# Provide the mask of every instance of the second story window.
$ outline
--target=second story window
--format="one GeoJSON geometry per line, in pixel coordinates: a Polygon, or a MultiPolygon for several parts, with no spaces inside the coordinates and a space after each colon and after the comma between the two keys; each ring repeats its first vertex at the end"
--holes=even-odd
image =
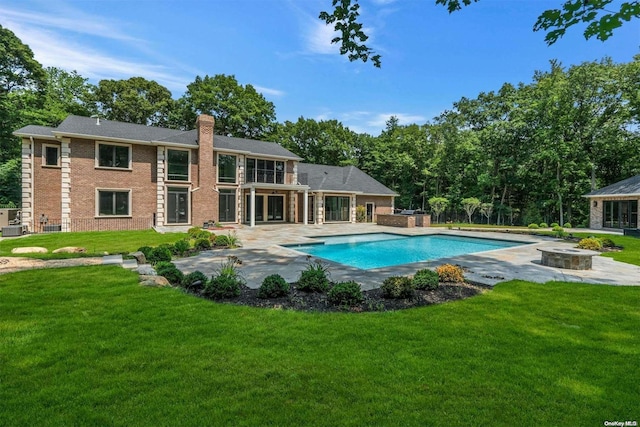
{"type": "Polygon", "coordinates": [[[47,166],[56,167],[60,166],[60,151],[59,146],[55,145],[43,144],[43,166],[47,166]]]}
{"type": "Polygon", "coordinates": [[[111,168],[130,169],[131,147],[127,145],[117,145],[102,143],[98,143],[98,153],[97,166],[111,168]]]}
{"type": "Polygon", "coordinates": [[[173,181],[189,181],[189,151],[179,150],[167,149],[167,179],[173,181]]]}
{"type": "Polygon", "coordinates": [[[236,183],[236,155],[218,154],[218,182],[223,183],[236,183]]]}
{"type": "Polygon", "coordinates": [[[279,161],[259,159],[247,159],[247,182],[267,183],[284,184],[285,169],[285,165],[283,161],[279,161]]]}

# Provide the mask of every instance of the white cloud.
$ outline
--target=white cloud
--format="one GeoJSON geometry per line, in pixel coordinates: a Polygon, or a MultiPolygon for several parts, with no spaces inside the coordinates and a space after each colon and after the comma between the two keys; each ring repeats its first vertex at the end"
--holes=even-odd
{"type": "Polygon", "coordinates": [[[100,17],[93,17],[76,11],[70,12],[71,16],[67,14],[64,16],[55,16],[50,13],[45,13],[29,12],[4,8],[0,7],[0,16],[2,16],[8,21],[25,25],[32,26],[46,27],[89,35],[97,36],[105,38],[140,43],[142,40],[134,38],[120,30],[115,23],[111,23],[100,17]]]}
{"type": "Polygon", "coordinates": [[[420,115],[416,115],[400,113],[377,113],[370,119],[367,122],[368,126],[384,128],[386,126],[386,122],[393,116],[397,117],[399,125],[420,124],[424,124],[427,120],[424,116],[420,115]]]}
{"type": "Polygon", "coordinates": [[[263,94],[270,95],[276,97],[281,97],[285,95],[285,92],[281,90],[255,85],[252,86],[257,90],[255,91],[257,91],[263,94]]]}
{"type": "Polygon", "coordinates": [[[331,25],[327,25],[317,21],[309,22],[308,28],[306,36],[306,50],[311,53],[320,54],[337,54],[339,53],[337,45],[331,43],[331,40],[336,37],[338,33],[334,29],[331,25]]]}
{"type": "Polygon", "coordinates": [[[184,92],[188,79],[180,77],[176,72],[162,65],[145,63],[135,60],[126,60],[103,53],[86,44],[80,44],[65,38],[53,31],[39,29],[35,27],[24,28],[20,24],[12,23],[10,26],[15,34],[33,50],[35,59],[45,66],[54,66],[70,71],[75,70],[81,75],[95,81],[102,79],[127,78],[137,76],[156,81],[173,91],[184,92]]]}

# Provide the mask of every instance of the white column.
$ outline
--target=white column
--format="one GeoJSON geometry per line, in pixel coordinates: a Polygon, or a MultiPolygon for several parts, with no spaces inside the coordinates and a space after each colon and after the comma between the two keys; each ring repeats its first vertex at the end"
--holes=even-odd
{"type": "Polygon", "coordinates": [[[256,206],[255,199],[256,199],[255,194],[255,188],[252,187],[250,190],[250,203],[251,207],[250,212],[250,227],[255,227],[255,210],[256,206]]]}
{"type": "Polygon", "coordinates": [[[323,193],[317,193],[315,198],[316,210],[316,224],[322,225],[324,221],[324,197],[323,193]]]}
{"type": "Polygon", "coordinates": [[[163,226],[165,221],[165,193],[164,188],[165,166],[165,147],[159,145],[157,148],[157,191],[156,189],[157,194],[156,198],[157,202],[156,213],[156,222],[157,226],[163,226]]]}
{"type": "Polygon", "coordinates": [[[22,205],[21,209],[22,213],[22,224],[27,226],[30,231],[33,231],[33,193],[34,185],[33,162],[33,155],[35,147],[33,147],[31,141],[25,138],[22,141],[22,152],[21,156],[22,164],[21,170],[22,178],[22,205]]]}
{"type": "Polygon", "coordinates": [[[303,223],[304,225],[308,225],[308,191],[306,188],[304,192],[303,207],[303,223]]]}
{"type": "Polygon", "coordinates": [[[351,213],[350,218],[351,216],[351,223],[356,223],[356,195],[351,195],[350,197],[351,207],[350,211],[351,213]]]}
{"type": "Polygon", "coordinates": [[[71,159],[70,154],[70,138],[63,138],[61,142],[61,151],[60,149],[61,157],[61,200],[62,204],[61,209],[61,216],[63,231],[72,231],[70,222],[71,214],[71,196],[70,163],[71,159]]]}

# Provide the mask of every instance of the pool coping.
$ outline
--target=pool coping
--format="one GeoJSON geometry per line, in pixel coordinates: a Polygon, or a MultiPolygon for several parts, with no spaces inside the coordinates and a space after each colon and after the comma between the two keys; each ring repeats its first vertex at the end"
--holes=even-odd
{"type": "Polygon", "coordinates": [[[618,262],[610,258],[599,256],[593,258],[593,270],[564,270],[541,265],[539,248],[556,247],[574,248],[575,244],[560,241],[554,238],[521,234],[486,231],[445,230],[438,228],[400,229],[372,224],[350,224],[327,225],[306,227],[293,225],[267,226],[235,230],[244,248],[219,251],[206,251],[197,256],[175,260],[176,265],[185,272],[199,270],[208,275],[212,274],[231,254],[243,261],[239,268],[249,287],[258,288],[265,276],[278,273],[290,282],[295,282],[310,260],[315,258],[280,245],[289,244],[307,244],[312,242],[312,238],[321,235],[328,236],[382,232],[407,236],[437,234],[511,241],[524,244],[520,246],[496,249],[478,253],[367,270],[363,270],[326,260],[333,282],[355,280],[366,290],[379,287],[384,278],[394,275],[413,275],[418,269],[435,267],[445,263],[457,264],[465,268],[465,277],[473,283],[491,287],[503,281],[518,279],[541,283],[549,281],[558,281],[622,285],[640,285],[640,267],[618,262]]]}

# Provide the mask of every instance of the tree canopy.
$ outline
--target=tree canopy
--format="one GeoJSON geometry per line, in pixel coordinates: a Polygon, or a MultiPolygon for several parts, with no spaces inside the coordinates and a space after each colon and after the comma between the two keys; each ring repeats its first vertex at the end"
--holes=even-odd
{"type": "Polygon", "coordinates": [[[534,73],[530,82],[516,85],[506,83],[494,90],[464,97],[452,103],[449,109],[427,123],[400,125],[397,118],[391,116],[379,136],[355,132],[336,120],[317,120],[301,117],[296,121],[275,122],[275,107],[250,85],[241,86],[233,76],[196,77],[183,97],[172,101],[169,91],[158,83],[135,77],[127,80],[102,80],[97,88],[77,73],[51,68],[45,70],[33,65],[29,50],[5,30],[2,48],[15,58],[22,57],[24,64],[0,69],[9,81],[22,83],[2,92],[0,99],[1,141],[0,202],[20,202],[20,142],[11,132],[29,123],[55,126],[68,114],[90,115],[99,112],[109,118],[137,123],[191,129],[198,113],[207,113],[216,117],[216,132],[234,136],[268,140],[279,143],[308,162],[332,165],[355,165],[398,193],[395,203],[397,207],[430,209],[441,221],[474,220],[474,214],[480,211],[485,221],[501,224],[564,223],[581,224],[588,220],[589,206],[583,195],[593,188],[610,184],[640,173],[640,55],[628,63],[613,63],[609,58],[565,67],[556,61],[534,73]],[[25,73],[22,77],[9,76],[13,73],[25,73]]]}
{"type": "MultiPolygon", "coordinates": [[[[583,35],[588,39],[594,36],[603,42],[613,35],[614,30],[629,21],[640,17],[640,0],[622,2],[618,10],[610,10],[613,0],[569,0],[564,2],[560,8],[544,10],[539,16],[533,27],[534,31],[546,31],[545,41],[550,45],[558,41],[570,27],[582,23],[588,24],[583,35]]],[[[350,61],[361,60],[366,63],[370,59],[375,67],[381,67],[381,56],[364,43],[369,39],[364,30],[360,17],[358,0],[332,0],[333,10],[320,12],[319,18],[327,24],[333,26],[338,35],[332,39],[332,43],[340,44],[339,51],[341,55],[348,55],[350,61]]],[[[445,6],[450,13],[455,12],[480,0],[435,0],[435,4],[445,6]]]]}

